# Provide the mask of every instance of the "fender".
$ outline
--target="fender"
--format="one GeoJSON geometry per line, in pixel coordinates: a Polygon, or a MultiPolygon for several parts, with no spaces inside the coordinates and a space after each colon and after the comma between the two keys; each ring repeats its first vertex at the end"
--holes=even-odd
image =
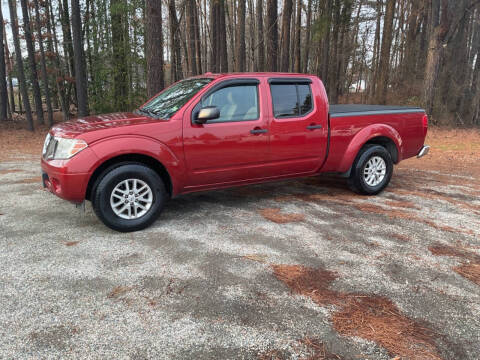
{"type": "Polygon", "coordinates": [[[122,155],[133,154],[138,154],[148,156],[157,160],[164,166],[170,176],[172,183],[172,193],[175,194],[181,189],[185,173],[185,169],[184,165],[167,145],[157,140],[147,136],[137,135],[121,135],[102,139],[91,144],[89,148],[94,152],[98,159],[89,170],[89,176],[92,176],[93,172],[103,163],[111,159],[122,155]]]}
{"type": "Polygon", "coordinates": [[[341,161],[338,167],[338,171],[343,173],[349,171],[359,151],[367,142],[376,137],[385,137],[393,141],[397,149],[398,157],[397,162],[401,161],[403,157],[403,142],[399,133],[391,126],[383,124],[375,124],[368,126],[360,131],[353,137],[344,153],[341,161]]]}

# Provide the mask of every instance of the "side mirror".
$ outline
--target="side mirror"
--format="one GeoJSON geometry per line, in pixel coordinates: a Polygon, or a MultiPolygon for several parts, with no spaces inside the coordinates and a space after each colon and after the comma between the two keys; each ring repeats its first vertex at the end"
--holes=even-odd
{"type": "Polygon", "coordinates": [[[199,124],[204,124],[209,120],[211,120],[216,119],[220,117],[220,112],[218,108],[214,106],[209,106],[201,109],[195,119],[195,122],[199,124]]]}

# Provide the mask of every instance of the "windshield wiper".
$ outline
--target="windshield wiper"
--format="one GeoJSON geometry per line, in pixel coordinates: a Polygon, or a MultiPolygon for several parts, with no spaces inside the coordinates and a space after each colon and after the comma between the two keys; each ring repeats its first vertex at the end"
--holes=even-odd
{"type": "Polygon", "coordinates": [[[143,108],[140,108],[136,110],[139,111],[137,112],[143,113],[149,116],[155,115],[155,113],[154,112],[143,108]]]}

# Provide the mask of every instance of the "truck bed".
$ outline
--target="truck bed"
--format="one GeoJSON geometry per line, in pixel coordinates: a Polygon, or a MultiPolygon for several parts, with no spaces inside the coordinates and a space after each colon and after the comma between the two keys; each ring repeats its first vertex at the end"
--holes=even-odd
{"type": "Polygon", "coordinates": [[[371,115],[399,114],[406,113],[417,113],[424,112],[424,110],[418,107],[399,106],[379,105],[372,105],[343,104],[339,105],[330,105],[330,117],[343,117],[371,115]]]}

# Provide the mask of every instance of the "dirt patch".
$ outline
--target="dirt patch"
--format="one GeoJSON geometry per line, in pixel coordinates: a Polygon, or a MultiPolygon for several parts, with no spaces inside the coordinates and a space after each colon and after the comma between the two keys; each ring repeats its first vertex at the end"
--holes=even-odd
{"type": "Polygon", "coordinates": [[[414,209],[418,210],[421,208],[418,206],[414,203],[410,201],[392,200],[387,200],[385,203],[386,205],[399,208],[414,209]]]}
{"type": "Polygon", "coordinates": [[[37,177],[21,179],[22,180],[15,181],[15,184],[28,184],[37,183],[41,184],[42,180],[41,176],[37,176],[37,177]]]}
{"type": "Polygon", "coordinates": [[[7,169],[3,170],[0,170],[0,175],[8,174],[13,173],[21,172],[24,170],[16,169],[7,169]]]}
{"type": "Polygon", "coordinates": [[[392,233],[394,234],[391,234],[391,237],[398,240],[402,242],[410,242],[412,239],[409,237],[405,235],[396,233],[392,233]]]}
{"type": "Polygon", "coordinates": [[[476,176],[480,176],[480,166],[478,166],[478,154],[480,150],[480,131],[476,129],[456,129],[430,128],[425,143],[431,146],[430,154],[421,159],[412,158],[405,161],[400,164],[399,168],[414,168],[422,170],[434,170],[461,175],[476,176]]]}
{"type": "MultiPolygon", "coordinates": [[[[299,359],[304,360],[342,360],[342,357],[329,351],[324,344],[324,343],[317,339],[313,339],[305,336],[305,338],[298,340],[298,344],[303,348],[298,350],[298,354],[300,351],[307,355],[299,357],[299,359]]],[[[263,352],[258,355],[258,360],[286,360],[292,358],[292,356],[288,355],[283,352],[279,350],[274,349],[263,352]]]]}
{"type": "Polygon", "coordinates": [[[462,276],[466,278],[480,286],[480,264],[478,263],[474,263],[470,264],[464,264],[460,266],[454,267],[453,270],[462,276]]]}
{"type": "Polygon", "coordinates": [[[480,263],[480,256],[475,253],[468,251],[461,247],[455,247],[448,245],[440,244],[436,244],[432,245],[428,248],[431,253],[436,256],[447,256],[456,257],[476,263],[480,263]]]}
{"type": "Polygon", "coordinates": [[[68,247],[74,246],[78,244],[80,242],[78,241],[72,241],[68,242],[65,242],[64,245],[68,247]]]}
{"type": "Polygon", "coordinates": [[[402,209],[387,209],[377,205],[368,203],[364,203],[360,204],[353,204],[357,209],[361,211],[384,215],[392,219],[397,219],[397,218],[409,220],[425,224],[429,226],[438,230],[455,233],[463,233],[467,235],[474,235],[473,231],[469,230],[460,229],[452,227],[446,225],[442,225],[438,224],[433,221],[424,218],[408,212],[402,209]]]}
{"type": "Polygon", "coordinates": [[[292,213],[282,213],[280,209],[276,208],[268,208],[259,210],[260,215],[261,215],[266,219],[276,223],[281,224],[296,222],[300,222],[304,220],[305,217],[304,214],[292,213]]]}
{"type": "Polygon", "coordinates": [[[431,253],[436,256],[445,256],[456,257],[463,260],[465,262],[461,265],[453,268],[453,270],[462,276],[480,286],[480,255],[467,250],[461,247],[455,247],[447,245],[440,244],[436,244],[429,247],[431,253]]]}
{"type": "Polygon", "coordinates": [[[332,316],[333,325],[338,332],[343,335],[360,337],[377,343],[385,348],[393,356],[420,359],[440,359],[434,341],[434,333],[424,326],[402,314],[392,301],[384,297],[358,294],[352,294],[331,290],[330,285],[337,278],[337,274],[324,269],[314,269],[296,265],[272,265],[275,277],[286,284],[294,293],[309,297],[320,306],[335,305],[337,309],[332,316]]]}
{"type": "Polygon", "coordinates": [[[9,122],[0,125],[0,161],[5,160],[10,160],[19,154],[34,155],[40,156],[45,138],[48,131],[47,127],[43,126],[34,132],[31,132],[21,128],[21,124],[17,124],[14,122],[9,122]]]}
{"type": "Polygon", "coordinates": [[[122,286],[116,286],[107,296],[107,298],[112,299],[118,298],[119,297],[125,294],[131,290],[132,290],[132,287],[122,286]]]}

